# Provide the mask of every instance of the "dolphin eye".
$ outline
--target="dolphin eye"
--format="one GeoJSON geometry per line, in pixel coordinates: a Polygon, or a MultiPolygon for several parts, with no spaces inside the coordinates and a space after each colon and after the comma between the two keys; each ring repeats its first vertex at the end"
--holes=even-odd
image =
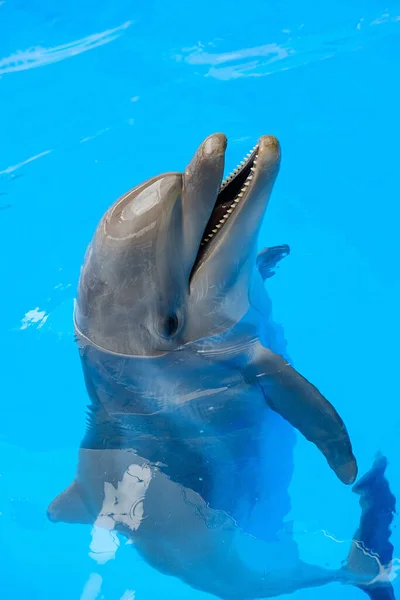
{"type": "Polygon", "coordinates": [[[162,335],[167,338],[172,337],[177,333],[179,326],[179,322],[178,318],[176,314],[170,314],[172,315],[168,315],[164,320],[163,318],[162,326],[161,331],[162,329],[162,335]]]}

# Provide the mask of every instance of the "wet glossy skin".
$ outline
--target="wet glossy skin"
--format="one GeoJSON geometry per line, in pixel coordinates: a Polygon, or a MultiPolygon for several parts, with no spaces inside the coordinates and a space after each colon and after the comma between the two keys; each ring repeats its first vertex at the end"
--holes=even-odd
{"type": "MultiPolygon", "coordinates": [[[[264,442],[272,428],[280,427],[282,435],[273,449],[274,464],[282,459],[282,473],[288,472],[293,439],[290,423],[319,448],[340,480],[348,484],[356,479],[357,467],[347,430],[333,406],[289,364],[279,329],[273,324],[261,274],[267,278],[282,249],[263,252],[256,263],[256,237],[279,169],[280,151],[277,139],[267,135],[259,140],[257,164],[240,202],[197,262],[196,257],[218,194],[224,165],[225,137],[218,133],[202,143],[184,174],[167,174],[155,178],[127,193],[106,212],[97,229],[82,268],[75,314],[75,325],[90,404],[87,432],[82,442],[75,482],[49,506],[49,517],[54,521],[95,523],[107,529],[115,528],[132,539],[138,551],[155,568],[180,578],[192,586],[229,600],[266,597],[336,580],[356,581],[347,571],[334,572],[301,563],[291,537],[277,542],[278,519],[274,525],[269,503],[276,493],[286,496],[287,474],[280,481],[268,479],[268,466],[273,462],[264,442]]],[[[356,579],[361,582],[372,579],[369,565],[356,579]]]]}
{"type": "Polygon", "coordinates": [[[223,175],[226,138],[221,133],[208,137],[199,148],[184,173],[169,173],[155,177],[122,196],[107,212],[99,224],[85,259],[79,285],[75,318],[78,329],[99,346],[117,352],[132,355],[156,355],[225,329],[239,321],[248,310],[248,290],[256,256],[257,235],[280,165],[280,149],[277,140],[271,136],[260,138],[257,167],[251,185],[224,226],[209,245],[201,263],[192,271],[204,232],[215,203],[223,175]],[[173,336],[166,336],[168,319],[176,317],[178,326],[173,336]]]}

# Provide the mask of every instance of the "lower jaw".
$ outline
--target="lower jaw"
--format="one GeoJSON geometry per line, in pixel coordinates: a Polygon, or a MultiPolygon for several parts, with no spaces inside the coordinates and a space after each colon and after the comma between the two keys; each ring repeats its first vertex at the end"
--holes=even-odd
{"type": "Polygon", "coordinates": [[[196,259],[192,271],[191,277],[202,260],[205,254],[228,220],[246,198],[253,178],[258,156],[258,146],[256,146],[242,163],[222,184],[212,213],[205,229],[196,259]]]}

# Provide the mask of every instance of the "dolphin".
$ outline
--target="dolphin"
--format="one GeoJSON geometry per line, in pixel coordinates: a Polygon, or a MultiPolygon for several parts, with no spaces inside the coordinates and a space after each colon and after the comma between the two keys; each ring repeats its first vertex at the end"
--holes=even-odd
{"type": "Polygon", "coordinates": [[[345,566],[339,571],[301,562],[293,539],[272,524],[280,481],[281,460],[287,443],[292,450],[294,428],[316,445],[339,480],[347,485],[354,484],[358,474],[349,434],[339,414],[318,389],[294,369],[287,354],[282,329],[273,322],[271,304],[264,285],[289,249],[285,244],[256,253],[259,230],[280,167],[281,147],[275,136],[263,136],[233,173],[223,181],[227,140],[224,134],[213,134],[203,141],[184,172],[164,173],[137,186],[117,200],[101,218],[83,261],[74,311],[74,327],[90,404],[74,481],[47,508],[51,522],[87,523],[118,532],[132,541],[138,553],[155,569],[224,600],[267,598],[333,582],[358,586],[373,600],[394,599],[389,573],[393,549],[388,538],[396,501],[385,478],[386,458],[378,455],[371,469],[353,488],[361,497],[362,516],[345,566]],[[267,478],[272,466],[276,478],[267,478]]]}

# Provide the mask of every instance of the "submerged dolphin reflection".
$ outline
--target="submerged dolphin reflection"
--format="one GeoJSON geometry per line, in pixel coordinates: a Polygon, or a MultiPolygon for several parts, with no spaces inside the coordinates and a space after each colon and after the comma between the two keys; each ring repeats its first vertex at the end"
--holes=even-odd
{"type": "Polygon", "coordinates": [[[227,138],[219,133],[204,140],[184,173],[167,173],[141,184],[120,198],[104,215],[88,248],[81,274],[74,318],[85,381],[90,400],[87,431],[81,445],[75,482],[52,502],[47,513],[52,521],[90,523],[125,534],[151,566],[196,588],[227,600],[265,598],[335,581],[357,585],[375,600],[388,600],[394,597],[385,568],[392,560],[389,529],[395,502],[384,475],[387,460],[380,456],[354,490],[361,495],[362,517],[346,566],[334,571],[301,562],[291,536],[282,532],[282,520],[288,508],[287,484],[290,479],[294,426],[321,451],[338,478],[347,485],[356,481],[357,466],[345,425],[332,405],[290,365],[281,330],[272,322],[270,302],[263,285],[280,259],[289,252],[287,245],[268,249],[257,256],[258,232],[280,165],[280,146],[274,137],[264,135],[231,177],[222,182],[227,138]]]}

